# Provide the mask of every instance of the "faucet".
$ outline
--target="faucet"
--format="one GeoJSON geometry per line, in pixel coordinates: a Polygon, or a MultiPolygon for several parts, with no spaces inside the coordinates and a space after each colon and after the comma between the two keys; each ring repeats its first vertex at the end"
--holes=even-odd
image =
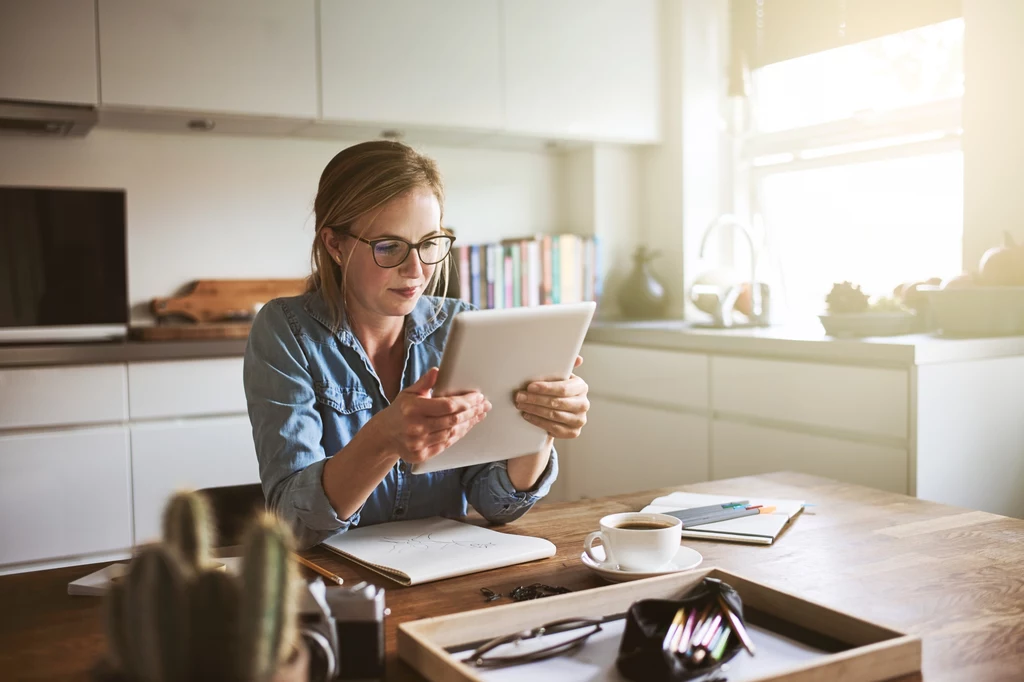
{"type": "MultiPolygon", "coordinates": [[[[748,317],[752,326],[769,326],[768,303],[769,294],[766,286],[756,280],[757,260],[757,252],[755,248],[753,236],[749,227],[735,216],[731,214],[724,214],[713,220],[705,231],[699,248],[699,258],[703,258],[706,245],[712,233],[720,227],[729,227],[735,229],[745,237],[749,246],[751,257],[750,277],[751,297],[751,313],[748,317]]],[[[715,313],[715,326],[728,327],[733,326],[732,312],[743,288],[743,284],[729,287],[724,297],[717,290],[713,292],[704,291],[707,287],[697,284],[693,288],[701,291],[695,292],[691,288],[691,297],[695,293],[715,293],[719,300],[715,313]]]]}

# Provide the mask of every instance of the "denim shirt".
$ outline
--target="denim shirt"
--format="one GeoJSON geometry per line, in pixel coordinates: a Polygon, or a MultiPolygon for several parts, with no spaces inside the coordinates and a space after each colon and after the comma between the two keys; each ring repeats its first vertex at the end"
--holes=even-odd
{"type": "MultiPolygon", "coordinates": [[[[268,507],[291,524],[301,547],[308,547],[354,526],[433,516],[459,517],[467,514],[467,502],[491,523],[507,523],[521,516],[548,492],[559,470],[554,448],[549,463],[531,491],[517,491],[508,477],[506,461],[423,474],[412,474],[408,464],[400,460],[374,490],[361,508],[345,520],[338,516],[322,488],[323,468],[328,458],[343,448],[371,417],[389,405],[381,383],[358,339],[344,323],[337,333],[332,332],[325,300],[315,292],[295,297],[274,299],[260,310],[252,326],[244,358],[244,385],[262,484],[268,507]]],[[[461,301],[423,296],[405,320],[406,353],[400,388],[408,387],[432,366],[438,366],[454,314],[472,307],[461,301]]]]}

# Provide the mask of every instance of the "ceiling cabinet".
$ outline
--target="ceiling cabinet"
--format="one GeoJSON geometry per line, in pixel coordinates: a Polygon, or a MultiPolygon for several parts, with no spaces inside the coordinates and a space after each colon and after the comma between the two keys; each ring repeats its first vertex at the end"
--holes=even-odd
{"type": "Polygon", "coordinates": [[[172,2],[153,0],[98,0],[101,90],[101,101],[104,106],[229,113],[313,119],[317,116],[317,87],[316,16],[314,0],[176,0],[172,2]]]}

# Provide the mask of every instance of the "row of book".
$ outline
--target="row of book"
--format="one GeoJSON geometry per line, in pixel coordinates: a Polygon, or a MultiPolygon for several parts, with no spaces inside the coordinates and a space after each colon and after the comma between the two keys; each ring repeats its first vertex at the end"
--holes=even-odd
{"type": "Polygon", "coordinates": [[[592,301],[599,300],[602,286],[597,237],[571,234],[558,234],[506,240],[497,243],[457,245],[454,250],[458,296],[480,308],[487,309],[592,301]]]}

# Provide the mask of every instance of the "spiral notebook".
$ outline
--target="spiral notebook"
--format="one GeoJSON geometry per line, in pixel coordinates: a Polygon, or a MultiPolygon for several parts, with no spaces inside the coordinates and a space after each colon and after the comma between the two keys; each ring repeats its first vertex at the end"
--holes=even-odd
{"type": "Polygon", "coordinates": [[[770,514],[760,514],[715,522],[682,530],[682,536],[687,538],[717,540],[762,544],[772,544],[777,537],[792,519],[803,510],[804,500],[755,498],[738,495],[715,495],[679,492],[654,499],[651,504],[643,508],[643,512],[661,513],[717,504],[724,504],[738,499],[749,500],[750,505],[775,506],[775,511],[770,514]]]}
{"type": "Polygon", "coordinates": [[[425,519],[394,522],[356,528],[323,541],[324,547],[352,561],[406,586],[414,585],[551,557],[556,553],[555,545],[546,539],[508,534],[446,518],[433,517],[425,519]]]}

